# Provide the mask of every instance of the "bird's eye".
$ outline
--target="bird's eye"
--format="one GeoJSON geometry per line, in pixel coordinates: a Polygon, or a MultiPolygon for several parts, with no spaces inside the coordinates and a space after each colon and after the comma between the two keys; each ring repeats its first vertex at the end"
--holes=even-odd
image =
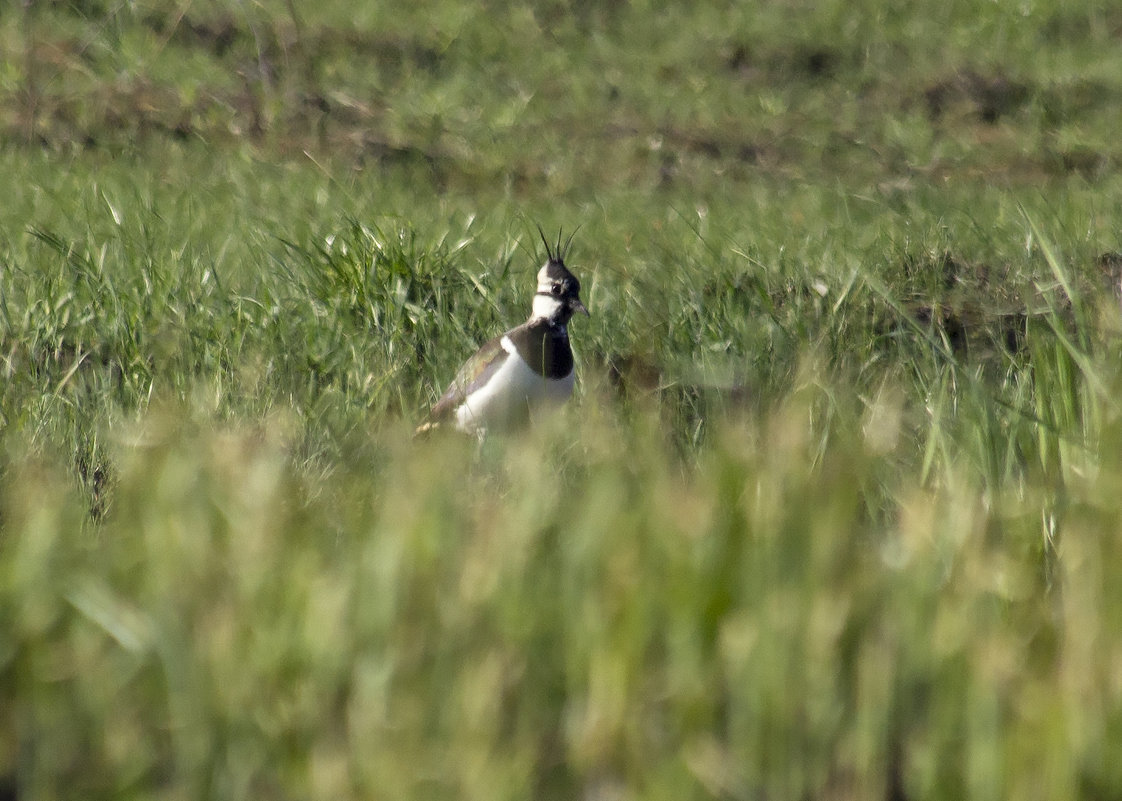
{"type": "Polygon", "coordinates": [[[563,290],[562,286],[559,284],[552,284],[551,291],[552,295],[557,296],[561,295],[563,290]]]}

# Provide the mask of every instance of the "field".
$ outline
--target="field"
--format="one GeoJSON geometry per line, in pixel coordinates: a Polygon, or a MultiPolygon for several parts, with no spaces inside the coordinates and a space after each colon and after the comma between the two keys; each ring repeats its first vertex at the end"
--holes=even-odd
{"type": "Polygon", "coordinates": [[[1122,11],[1107,1],[950,2],[912,9],[882,0],[759,3],[531,2],[216,0],[32,0],[0,11],[0,799],[569,799],[573,800],[1113,799],[1122,796],[1122,98],[1122,11]],[[524,319],[542,250],[536,226],[575,234],[570,259],[592,316],[571,324],[580,377],[574,402],[542,427],[482,442],[412,437],[413,428],[477,344],[524,319]]]}

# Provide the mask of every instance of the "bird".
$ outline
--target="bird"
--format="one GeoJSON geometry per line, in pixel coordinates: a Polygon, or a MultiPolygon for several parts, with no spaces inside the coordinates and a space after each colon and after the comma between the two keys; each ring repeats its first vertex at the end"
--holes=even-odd
{"type": "Polygon", "coordinates": [[[567,326],[575,313],[591,316],[580,297],[580,281],[569,270],[564,261],[572,241],[572,233],[562,247],[560,229],[555,245],[551,247],[539,225],[538,231],[546,250],[546,261],[537,274],[537,283],[528,320],[485,343],[461,368],[447,389],[432,407],[425,422],[416,429],[418,434],[446,426],[481,438],[490,430],[510,430],[522,426],[537,416],[538,411],[561,405],[571,396],[575,384],[573,355],[567,326]]]}

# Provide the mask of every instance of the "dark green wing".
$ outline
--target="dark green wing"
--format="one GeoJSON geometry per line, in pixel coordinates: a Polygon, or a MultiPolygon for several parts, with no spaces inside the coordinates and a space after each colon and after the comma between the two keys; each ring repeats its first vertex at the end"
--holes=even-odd
{"type": "Polygon", "coordinates": [[[499,367],[507,354],[502,345],[503,334],[488,341],[463,365],[445,392],[431,409],[429,416],[430,422],[438,422],[448,418],[467,396],[483,385],[499,367]]]}

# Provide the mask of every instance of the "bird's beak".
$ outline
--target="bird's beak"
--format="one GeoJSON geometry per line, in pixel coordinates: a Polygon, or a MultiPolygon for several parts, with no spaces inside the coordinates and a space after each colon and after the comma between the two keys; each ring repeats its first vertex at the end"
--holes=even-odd
{"type": "Polygon", "coordinates": [[[589,311],[579,299],[574,299],[571,304],[574,312],[582,312],[585,316],[590,317],[589,311]]]}

